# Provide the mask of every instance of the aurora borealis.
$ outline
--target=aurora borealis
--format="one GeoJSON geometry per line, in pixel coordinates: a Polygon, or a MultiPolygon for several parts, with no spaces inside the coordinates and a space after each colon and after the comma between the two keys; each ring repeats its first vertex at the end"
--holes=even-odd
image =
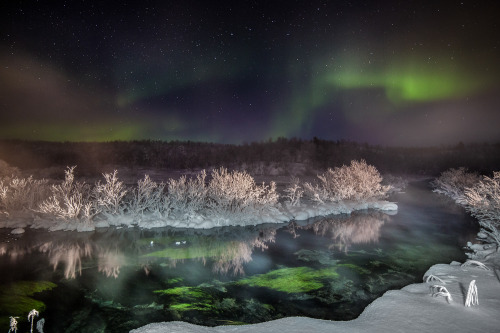
{"type": "Polygon", "coordinates": [[[493,1],[221,1],[152,1],[144,0],[116,3],[101,1],[10,1],[2,5],[0,52],[0,139],[8,138],[59,141],[99,141],[145,139],[205,141],[227,143],[242,143],[280,137],[343,139],[386,145],[436,145],[500,140],[499,87],[500,36],[493,1]]]}

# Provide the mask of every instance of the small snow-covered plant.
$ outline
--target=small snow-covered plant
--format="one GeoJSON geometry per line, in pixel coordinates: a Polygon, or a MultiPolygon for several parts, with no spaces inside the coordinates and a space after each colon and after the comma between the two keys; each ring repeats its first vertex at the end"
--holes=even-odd
{"type": "Polygon", "coordinates": [[[427,283],[434,282],[440,282],[444,284],[447,284],[442,279],[432,274],[428,275],[429,276],[424,277],[424,281],[427,283]]]}
{"type": "Polygon", "coordinates": [[[443,286],[438,285],[434,285],[430,287],[431,291],[433,297],[436,297],[440,296],[445,297],[448,303],[449,303],[452,301],[452,297],[448,290],[443,286]]]}
{"type": "Polygon", "coordinates": [[[42,319],[40,319],[37,323],[36,328],[39,333],[44,333],[43,328],[44,328],[45,320],[43,317],[42,319]]]}
{"type": "Polygon", "coordinates": [[[485,270],[489,271],[490,269],[483,263],[479,261],[475,260],[468,260],[462,264],[461,267],[470,267],[470,266],[479,268],[485,270]]]}
{"type": "Polygon", "coordinates": [[[125,205],[123,200],[127,192],[123,183],[124,182],[119,181],[117,175],[117,169],[112,173],[104,173],[103,176],[105,180],[105,183],[97,182],[92,192],[92,196],[95,202],[98,212],[102,213],[105,215],[118,215],[124,213],[125,205]]]}
{"type": "Polygon", "coordinates": [[[17,327],[18,323],[17,319],[20,317],[14,317],[10,316],[10,328],[8,332],[8,333],[13,332],[11,333],[16,333],[18,328],[17,327]]]}
{"type": "Polygon", "coordinates": [[[291,206],[299,206],[301,202],[301,199],[304,193],[304,191],[300,185],[299,184],[299,179],[297,178],[293,178],[291,184],[284,190],[286,194],[285,196],[287,199],[287,203],[291,206]]]}
{"type": "Polygon", "coordinates": [[[187,176],[181,176],[178,180],[170,179],[167,184],[168,192],[168,196],[163,200],[163,205],[167,211],[170,211],[179,217],[193,217],[205,207],[207,192],[207,188],[205,184],[206,175],[206,171],[204,170],[194,178],[187,179],[187,176]]]}
{"type": "Polygon", "coordinates": [[[39,312],[35,309],[34,309],[30,311],[28,315],[28,321],[32,322],[31,323],[31,328],[30,332],[33,333],[33,324],[34,318],[38,316],[39,314],[39,312]]]}
{"type": "Polygon", "coordinates": [[[461,167],[457,169],[452,168],[446,171],[442,172],[440,176],[430,183],[434,188],[433,192],[445,195],[451,198],[458,203],[463,203],[465,193],[467,188],[472,187],[480,180],[479,176],[475,173],[468,172],[466,168],[461,167]]]}
{"type": "Polygon", "coordinates": [[[164,209],[163,200],[165,183],[158,184],[150,179],[149,175],[145,175],[143,179],[139,180],[136,187],[131,191],[132,197],[128,204],[128,207],[131,213],[135,215],[142,215],[146,212],[155,213],[161,216],[164,209]]]}
{"type": "Polygon", "coordinates": [[[465,306],[468,307],[479,304],[478,297],[478,292],[475,280],[472,280],[469,285],[465,303],[465,306]]]}

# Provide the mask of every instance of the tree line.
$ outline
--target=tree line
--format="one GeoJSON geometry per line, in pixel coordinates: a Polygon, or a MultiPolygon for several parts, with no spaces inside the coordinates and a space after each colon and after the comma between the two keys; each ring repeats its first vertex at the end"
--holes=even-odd
{"type": "Polygon", "coordinates": [[[81,172],[100,174],[103,165],[118,165],[136,168],[195,169],[220,167],[237,168],[254,163],[274,164],[286,170],[290,163],[305,163],[313,170],[325,170],[330,167],[335,167],[349,164],[353,160],[363,159],[383,173],[404,174],[418,174],[437,175],[448,168],[466,167],[470,170],[485,174],[500,169],[500,143],[492,144],[459,144],[452,146],[420,147],[390,147],[357,143],[343,140],[331,141],[315,138],[311,140],[278,138],[279,139],[240,144],[239,145],[185,141],[155,141],[151,140],[135,141],[89,142],[58,142],[7,140],[0,141],[0,158],[9,164],[24,169],[29,169],[78,165],[81,172]]]}

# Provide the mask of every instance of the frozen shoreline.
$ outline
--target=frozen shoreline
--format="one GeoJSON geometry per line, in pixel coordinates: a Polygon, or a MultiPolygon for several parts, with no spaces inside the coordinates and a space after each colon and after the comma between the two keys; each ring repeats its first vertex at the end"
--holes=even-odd
{"type": "Polygon", "coordinates": [[[335,203],[311,204],[302,204],[298,206],[285,206],[274,211],[266,211],[253,215],[252,218],[245,217],[241,222],[235,221],[232,217],[213,219],[208,218],[202,215],[179,219],[163,219],[146,215],[138,217],[131,215],[121,215],[104,220],[96,221],[94,225],[86,225],[83,221],[73,220],[53,220],[45,219],[34,213],[27,212],[14,216],[5,216],[0,219],[0,227],[13,229],[13,233],[22,233],[26,227],[37,229],[47,229],[51,231],[61,230],[82,232],[95,230],[95,228],[104,228],[112,226],[121,227],[136,227],[147,229],[165,227],[204,229],[230,225],[238,226],[253,225],[268,223],[284,223],[293,220],[305,220],[313,217],[337,214],[349,214],[355,211],[369,209],[381,210],[389,214],[396,212],[398,208],[397,204],[384,200],[361,201],[346,201],[335,203]]]}
{"type": "Polygon", "coordinates": [[[198,333],[221,333],[234,332],[238,333],[257,332],[335,332],[397,332],[496,332],[500,326],[500,254],[497,253],[486,262],[490,269],[489,271],[473,266],[463,267],[457,262],[433,265],[423,276],[433,275],[442,279],[445,283],[437,282],[411,284],[399,290],[390,290],[366,307],[358,318],[350,321],[331,321],[315,319],[304,317],[290,317],[262,323],[238,326],[224,326],[210,327],[200,326],[183,322],[170,322],[154,323],[129,331],[133,333],[158,333],[175,332],[198,333]],[[464,307],[469,282],[476,279],[479,297],[479,304],[471,307],[464,307]],[[442,285],[447,288],[453,299],[449,304],[443,296],[433,297],[430,291],[431,285],[442,285]]]}

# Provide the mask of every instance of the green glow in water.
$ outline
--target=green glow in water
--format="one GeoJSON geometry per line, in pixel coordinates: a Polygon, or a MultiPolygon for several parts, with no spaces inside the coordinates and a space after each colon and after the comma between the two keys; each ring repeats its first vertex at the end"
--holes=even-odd
{"type": "Polygon", "coordinates": [[[244,285],[252,287],[263,287],[287,293],[303,293],[308,292],[322,288],[324,285],[322,280],[327,279],[334,279],[338,277],[338,274],[334,268],[327,268],[319,270],[315,270],[308,267],[298,267],[294,268],[283,268],[275,270],[265,274],[256,275],[239,281],[236,283],[239,285],[244,285]]]}

